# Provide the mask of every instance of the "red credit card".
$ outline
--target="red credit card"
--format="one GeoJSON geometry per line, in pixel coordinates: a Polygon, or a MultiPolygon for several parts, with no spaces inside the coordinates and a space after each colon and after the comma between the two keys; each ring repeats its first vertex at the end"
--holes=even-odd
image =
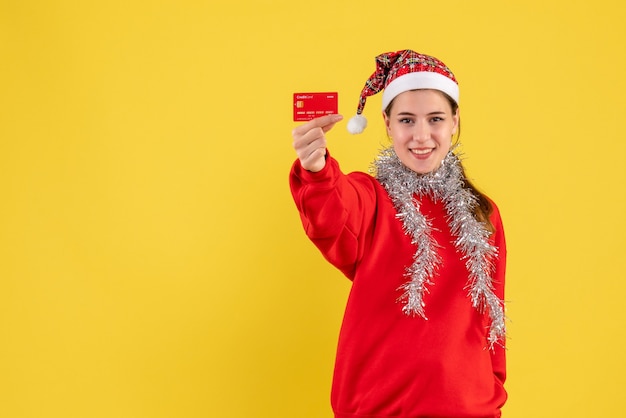
{"type": "Polygon", "coordinates": [[[322,93],[294,93],[293,98],[293,121],[307,121],[325,115],[338,113],[338,96],[337,92],[326,92],[322,93]]]}

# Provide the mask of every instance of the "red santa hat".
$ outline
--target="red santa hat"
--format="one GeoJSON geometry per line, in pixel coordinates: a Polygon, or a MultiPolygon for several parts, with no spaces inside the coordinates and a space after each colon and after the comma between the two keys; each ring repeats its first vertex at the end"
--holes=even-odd
{"type": "Polygon", "coordinates": [[[411,50],[403,50],[401,51],[384,53],[376,57],[376,70],[367,81],[361,93],[356,115],[348,121],[347,128],[350,133],[357,134],[363,132],[367,125],[367,120],[362,114],[367,97],[378,93],[383,89],[382,104],[383,111],[395,97],[406,91],[420,89],[435,89],[445,93],[458,103],[459,99],[459,88],[455,77],[449,68],[442,62],[434,57],[418,53],[411,50]]]}

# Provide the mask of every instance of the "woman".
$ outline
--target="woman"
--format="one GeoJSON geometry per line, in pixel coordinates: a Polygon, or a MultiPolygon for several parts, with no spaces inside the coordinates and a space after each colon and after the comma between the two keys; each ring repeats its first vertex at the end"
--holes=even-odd
{"type": "Polygon", "coordinates": [[[373,175],[356,172],[345,175],[327,150],[326,135],[343,117],[331,115],[315,119],[294,129],[293,142],[298,158],[290,173],[290,187],[307,235],[329,261],[353,281],[339,338],[331,398],[335,416],[339,418],[426,417],[498,417],[507,395],[503,385],[506,378],[504,344],[504,284],[506,249],[501,219],[496,205],[469,183],[452,144],[452,138],[459,131],[458,84],[452,72],[438,59],[409,50],[378,55],[377,67],[362,91],[356,116],[347,124],[352,133],[361,133],[367,124],[362,114],[367,96],[383,91],[383,118],[392,146],[382,151],[373,165],[373,175]]]}

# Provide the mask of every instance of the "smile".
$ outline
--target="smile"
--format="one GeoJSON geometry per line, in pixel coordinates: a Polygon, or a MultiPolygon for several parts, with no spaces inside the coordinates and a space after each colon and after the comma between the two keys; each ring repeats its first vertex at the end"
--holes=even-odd
{"type": "Polygon", "coordinates": [[[412,153],[416,155],[425,155],[430,153],[434,150],[431,148],[427,148],[425,149],[410,149],[411,153],[412,153]]]}

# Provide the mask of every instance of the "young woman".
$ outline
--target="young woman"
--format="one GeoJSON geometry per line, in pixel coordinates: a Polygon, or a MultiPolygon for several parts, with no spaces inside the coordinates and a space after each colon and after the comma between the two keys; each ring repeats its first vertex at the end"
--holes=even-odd
{"type": "Polygon", "coordinates": [[[366,125],[362,115],[366,97],[383,91],[383,118],[392,146],[382,151],[373,164],[373,175],[358,172],[344,174],[327,149],[326,134],[343,118],[339,115],[323,116],[293,129],[293,142],[298,158],[290,172],[290,187],[307,235],[330,262],[344,273],[352,282],[338,344],[331,400],[336,418],[498,417],[507,396],[505,389],[504,314],[505,238],[497,206],[468,181],[452,142],[459,129],[458,84],[452,72],[438,59],[409,50],[378,55],[377,68],[364,87],[355,117],[347,124],[352,133],[361,133],[366,125]]]}

